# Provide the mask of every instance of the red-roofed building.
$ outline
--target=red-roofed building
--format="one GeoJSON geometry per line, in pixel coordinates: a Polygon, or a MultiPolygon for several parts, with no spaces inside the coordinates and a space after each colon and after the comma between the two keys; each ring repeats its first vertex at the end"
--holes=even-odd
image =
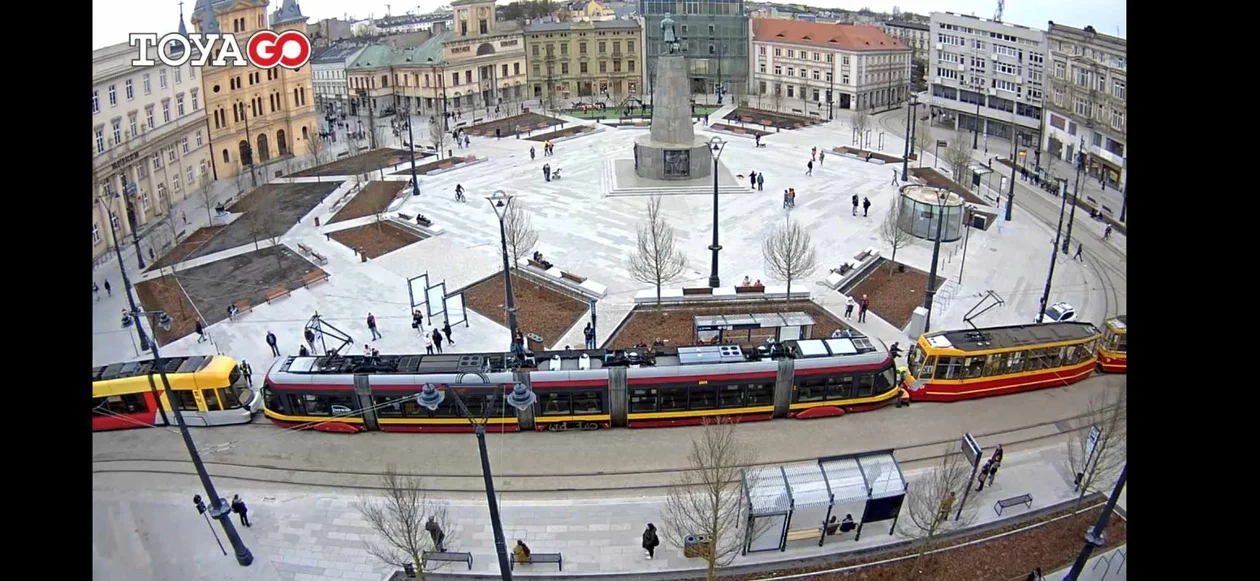
{"type": "Polygon", "coordinates": [[[773,107],[832,118],[834,109],[887,109],[896,107],[908,100],[912,49],[877,27],[777,19],[753,19],[753,49],[751,66],[752,86],[750,99],[757,99],[761,107],[773,107]]]}

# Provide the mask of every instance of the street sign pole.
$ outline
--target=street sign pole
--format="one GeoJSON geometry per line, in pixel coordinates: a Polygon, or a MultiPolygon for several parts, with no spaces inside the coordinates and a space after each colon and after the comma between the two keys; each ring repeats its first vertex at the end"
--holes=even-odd
{"type": "Polygon", "coordinates": [[[975,479],[979,467],[979,463],[982,456],[982,450],[974,438],[970,433],[965,433],[962,442],[962,452],[965,454],[973,469],[965,489],[964,494],[954,520],[958,520],[961,516],[970,491],[970,485],[975,479]]]}
{"type": "Polygon", "coordinates": [[[1076,476],[1075,490],[1079,490],[1084,484],[1084,476],[1089,473],[1091,464],[1096,461],[1095,454],[1097,445],[1101,435],[1101,429],[1096,425],[1091,425],[1087,440],[1086,457],[1081,469],[1081,473],[1076,476]]]}

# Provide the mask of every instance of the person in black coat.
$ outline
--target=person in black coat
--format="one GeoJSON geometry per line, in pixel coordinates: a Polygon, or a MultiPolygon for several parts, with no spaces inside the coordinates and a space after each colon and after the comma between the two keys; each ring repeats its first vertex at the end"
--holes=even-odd
{"type": "Polygon", "coordinates": [[[273,356],[277,356],[277,357],[281,355],[277,345],[277,339],[275,335],[269,330],[266,336],[266,343],[270,346],[273,356]]]}
{"type": "Polygon", "coordinates": [[[654,548],[660,544],[659,538],[656,532],[656,528],[653,523],[648,523],[647,526],[642,535],[642,546],[645,550],[646,558],[650,560],[654,557],[654,548]]]}
{"type": "Polygon", "coordinates": [[[239,495],[234,495],[231,504],[231,511],[238,514],[241,524],[247,527],[251,527],[247,514],[248,510],[247,506],[239,497],[239,495]]]}
{"type": "Polygon", "coordinates": [[[452,346],[456,345],[451,336],[451,328],[447,320],[442,327],[442,331],[445,336],[448,343],[452,346]]]}
{"type": "Polygon", "coordinates": [[[438,353],[442,353],[442,346],[443,338],[441,333],[438,329],[434,329],[432,336],[434,344],[438,353]]]}

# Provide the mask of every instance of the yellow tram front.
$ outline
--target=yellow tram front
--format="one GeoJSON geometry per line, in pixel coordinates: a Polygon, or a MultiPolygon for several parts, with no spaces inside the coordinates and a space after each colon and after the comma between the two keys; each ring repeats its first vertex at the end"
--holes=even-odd
{"type": "Polygon", "coordinates": [[[1098,351],[1098,364],[1100,369],[1105,372],[1116,373],[1127,373],[1127,328],[1126,315],[1121,315],[1105,321],[1103,338],[1098,351]]]}

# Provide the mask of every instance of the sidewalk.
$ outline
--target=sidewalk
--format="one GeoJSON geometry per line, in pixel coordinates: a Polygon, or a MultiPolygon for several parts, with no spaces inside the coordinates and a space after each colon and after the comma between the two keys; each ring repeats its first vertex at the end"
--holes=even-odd
{"type": "MultiPolygon", "coordinates": [[[[192,476],[110,474],[95,476],[93,509],[94,577],[99,580],[190,579],[259,579],[293,581],[328,581],[340,579],[384,580],[392,568],[382,564],[366,552],[363,541],[375,536],[354,506],[358,496],[346,492],[273,485],[264,488],[222,477],[215,482],[224,498],[238,493],[250,505],[253,527],[238,529],[257,560],[247,572],[219,551],[188,499],[200,489],[192,476]]],[[[603,573],[677,573],[679,577],[693,575],[703,563],[682,556],[680,549],[662,544],[653,560],[645,560],[639,544],[641,530],[648,521],[664,527],[661,496],[588,500],[500,501],[507,544],[521,538],[536,552],[561,552],[565,562],[564,575],[603,573]]],[[[1026,493],[1033,495],[1035,509],[1071,499],[1073,494],[1063,473],[1063,447],[1059,445],[1009,454],[994,485],[977,494],[974,490],[966,502],[978,525],[999,520],[993,508],[996,500],[1026,493]]],[[[453,549],[473,554],[472,573],[497,573],[493,538],[484,499],[448,501],[451,526],[447,527],[453,549]]],[[[880,546],[907,538],[899,528],[910,523],[903,510],[896,534],[887,535],[892,521],[865,524],[861,540],[830,540],[822,547],[806,541],[790,541],[786,552],[772,551],[737,557],[734,564],[791,562],[805,557],[880,546]]],[[[905,472],[912,491],[924,469],[905,472]]],[[[1007,518],[1025,513],[1020,506],[1003,511],[1007,518]]],[[[464,573],[463,565],[439,569],[445,573],[464,573]]],[[[550,567],[536,566],[540,573],[556,574],[550,567]]],[[[845,505],[840,512],[856,512],[845,505]]]]}

